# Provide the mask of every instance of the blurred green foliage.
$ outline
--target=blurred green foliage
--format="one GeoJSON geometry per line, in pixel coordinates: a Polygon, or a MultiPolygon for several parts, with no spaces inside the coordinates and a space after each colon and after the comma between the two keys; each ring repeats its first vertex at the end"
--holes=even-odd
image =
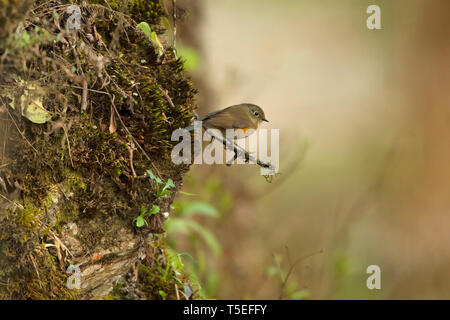
{"type": "Polygon", "coordinates": [[[200,68],[201,64],[201,60],[199,52],[195,48],[184,46],[179,46],[178,50],[177,51],[179,55],[184,61],[184,67],[187,72],[192,72],[196,71],[200,68]]]}
{"type": "Polygon", "coordinates": [[[204,243],[216,256],[220,254],[221,250],[220,245],[215,237],[211,232],[196,221],[192,219],[193,216],[200,215],[215,218],[220,217],[217,211],[207,203],[199,202],[191,202],[175,201],[173,207],[177,215],[178,216],[166,220],[165,225],[165,230],[170,234],[176,233],[188,236],[194,234],[202,239],[204,243]]]}
{"type": "Polygon", "coordinates": [[[194,174],[189,174],[186,178],[185,183],[194,193],[180,191],[172,207],[174,213],[164,222],[164,228],[168,233],[167,242],[174,252],[180,252],[186,263],[185,270],[188,274],[196,292],[201,299],[214,298],[218,287],[219,278],[216,264],[216,260],[221,256],[222,250],[220,242],[212,231],[213,225],[219,223],[220,217],[231,208],[232,200],[230,193],[225,188],[221,180],[214,176],[202,180],[194,174]]]}
{"type": "Polygon", "coordinates": [[[300,286],[295,277],[292,277],[294,270],[295,272],[296,262],[293,264],[289,261],[290,260],[279,254],[273,254],[273,264],[268,267],[266,271],[267,276],[272,280],[278,283],[279,289],[279,299],[300,300],[304,300],[309,298],[309,291],[305,288],[300,286]],[[287,263],[283,263],[285,259],[287,263]]]}

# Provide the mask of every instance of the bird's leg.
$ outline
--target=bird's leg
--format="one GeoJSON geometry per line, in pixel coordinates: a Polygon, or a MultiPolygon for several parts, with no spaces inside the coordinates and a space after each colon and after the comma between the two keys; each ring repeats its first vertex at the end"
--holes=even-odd
{"type": "Polygon", "coordinates": [[[231,166],[233,163],[237,158],[237,153],[238,152],[234,151],[234,155],[233,159],[232,159],[226,163],[227,166],[231,166]]]}

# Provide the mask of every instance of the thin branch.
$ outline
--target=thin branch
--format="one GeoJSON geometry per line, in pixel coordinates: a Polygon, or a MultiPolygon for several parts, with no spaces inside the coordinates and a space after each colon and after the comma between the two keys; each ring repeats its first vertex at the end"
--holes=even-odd
{"type": "Polygon", "coordinates": [[[72,158],[71,148],[70,143],[68,131],[70,129],[66,128],[66,125],[63,125],[63,128],[65,136],[67,141],[69,157],[71,164],[72,168],[74,168],[74,164],[72,158]]]}
{"type": "Polygon", "coordinates": [[[41,280],[40,275],[38,270],[37,265],[33,256],[31,252],[30,255],[29,253],[30,259],[34,267],[37,274],[39,280],[39,284],[40,288],[42,288],[41,284],[41,280]]]}
{"type": "Polygon", "coordinates": [[[0,192],[0,197],[17,206],[22,210],[25,208],[20,204],[13,201],[12,201],[8,198],[2,194],[0,192]]]}
{"type": "Polygon", "coordinates": [[[158,87],[161,92],[170,105],[171,107],[175,109],[176,107],[173,102],[169,95],[168,94],[167,90],[162,89],[158,84],[158,87]]]}
{"type": "Polygon", "coordinates": [[[135,149],[134,143],[132,141],[128,147],[129,152],[129,156],[131,171],[132,169],[133,178],[136,178],[137,176],[137,175],[134,168],[133,159],[133,153],[135,149]]]}
{"type": "Polygon", "coordinates": [[[88,88],[86,79],[83,79],[83,86],[82,97],[82,101],[81,110],[84,111],[87,109],[87,104],[88,92],[88,88]]]}
{"type": "Polygon", "coordinates": [[[39,153],[36,148],[32,145],[24,135],[23,132],[21,132],[17,124],[14,119],[10,113],[8,109],[6,109],[16,128],[22,137],[36,153],[39,154],[39,153]]]}
{"type": "Polygon", "coordinates": [[[212,136],[224,145],[226,150],[234,151],[235,155],[233,161],[238,157],[246,161],[247,162],[255,163],[259,165],[261,167],[268,169],[275,172],[275,168],[270,164],[262,161],[256,158],[249,154],[249,152],[243,148],[239,146],[233,141],[229,140],[230,139],[220,137],[214,133],[213,132],[209,132],[212,136]]]}
{"type": "Polygon", "coordinates": [[[310,257],[323,252],[323,249],[319,249],[321,250],[312,253],[308,255],[302,257],[298,259],[292,264],[291,264],[287,274],[282,284],[280,294],[279,299],[280,301],[283,297],[285,288],[287,284],[287,282],[294,269],[297,264],[306,259],[310,257]]]}
{"type": "Polygon", "coordinates": [[[179,292],[178,291],[178,287],[176,283],[174,284],[175,288],[175,289],[177,300],[180,300],[179,292]]]}

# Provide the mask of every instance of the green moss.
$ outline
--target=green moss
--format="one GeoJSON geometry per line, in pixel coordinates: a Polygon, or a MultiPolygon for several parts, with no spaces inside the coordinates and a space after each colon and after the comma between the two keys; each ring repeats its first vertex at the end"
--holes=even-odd
{"type": "Polygon", "coordinates": [[[75,201],[65,201],[62,207],[62,209],[58,215],[56,225],[56,226],[59,232],[60,231],[61,225],[68,222],[73,221],[74,221],[77,216],[79,215],[80,211],[79,204],[75,201]]]}
{"type": "MultiPolygon", "coordinates": [[[[52,121],[38,126],[13,113],[14,122],[0,121],[0,136],[8,136],[3,162],[8,164],[8,168],[0,168],[0,176],[5,181],[11,181],[8,192],[19,192],[18,202],[23,206],[0,211],[0,283],[11,283],[6,287],[0,285],[0,297],[44,299],[57,298],[73,298],[77,295],[65,288],[66,275],[53,249],[44,248],[43,244],[51,241],[48,236],[50,230],[59,232],[64,224],[75,221],[80,229],[77,238],[86,252],[98,245],[115,246],[114,236],[124,228],[133,228],[133,220],[142,205],[149,207],[156,201],[153,195],[155,191],[150,179],[133,179],[130,157],[131,134],[151,158],[150,161],[137,147],[133,154],[133,167],[138,176],[156,166],[164,179],[171,178],[178,182],[188,166],[175,166],[170,160],[170,153],[173,143],[170,139],[172,130],[188,125],[192,119],[196,92],[191,82],[183,73],[183,62],[175,59],[168,49],[163,63],[158,61],[153,48],[133,26],[124,22],[122,14],[114,14],[108,9],[103,10],[90,8],[86,13],[95,12],[95,26],[109,52],[101,46],[92,49],[108,57],[111,63],[105,64],[105,71],[113,81],[103,87],[102,83],[107,77],[100,79],[85,53],[79,50],[77,59],[66,55],[62,44],[58,43],[38,49],[54,51],[43,59],[25,48],[20,61],[6,60],[9,68],[0,75],[0,86],[14,90],[15,86],[4,80],[12,75],[36,81],[50,92],[45,98],[45,107],[53,116],[52,121]],[[88,110],[80,112],[79,90],[64,72],[49,72],[53,67],[48,61],[50,56],[66,57],[68,65],[80,65],[89,81],[88,110]],[[109,129],[111,115],[112,95],[121,121],[114,112],[117,128],[112,134],[109,129]],[[110,226],[105,221],[112,218],[121,222],[110,226]],[[119,38],[115,46],[111,46],[116,30],[119,38]],[[166,89],[171,102],[160,91],[166,89]],[[25,64],[29,67],[26,73],[20,68],[25,64]],[[147,61],[144,65],[140,63],[143,57],[147,61]]],[[[167,294],[166,298],[176,298],[174,287],[181,285],[174,272],[163,274],[157,264],[139,268],[139,277],[146,299],[162,299],[160,291],[167,294]]],[[[164,13],[160,1],[132,0],[128,2],[107,0],[111,8],[129,15],[136,22],[146,21],[159,33],[163,28],[157,24],[164,13]],[[129,8],[123,8],[123,3],[128,3],[129,8]]],[[[44,18],[48,13],[53,21],[47,2],[41,1],[36,12],[31,13],[27,19],[44,18]]],[[[98,8],[107,7],[103,1],[91,1],[98,8]]],[[[152,230],[136,230],[139,237],[152,230]]],[[[33,20],[29,28],[33,28],[40,20],[33,20]]],[[[168,199],[161,206],[170,207],[168,199]]]]}
{"type": "Polygon", "coordinates": [[[79,291],[75,289],[67,289],[67,283],[68,275],[61,271],[54,256],[46,252],[39,262],[39,270],[40,268],[39,276],[36,271],[35,277],[28,281],[24,290],[26,293],[24,298],[35,299],[33,300],[56,299],[75,299],[79,293],[79,291]]]}
{"type": "Polygon", "coordinates": [[[17,222],[28,229],[32,232],[33,232],[37,229],[40,224],[42,213],[42,209],[39,209],[35,207],[31,204],[27,204],[24,208],[24,209],[19,211],[17,215],[17,222]]]}
{"type": "Polygon", "coordinates": [[[113,290],[107,295],[106,300],[124,300],[125,298],[125,294],[123,290],[123,287],[124,289],[126,283],[126,279],[121,279],[113,286],[113,290]]]}
{"type": "Polygon", "coordinates": [[[131,15],[135,21],[140,21],[138,22],[145,21],[151,24],[158,24],[160,17],[164,15],[164,12],[160,0],[133,0],[132,3],[131,15]]]}
{"type": "Polygon", "coordinates": [[[65,169],[63,172],[64,179],[67,190],[70,190],[75,192],[80,191],[80,192],[85,191],[86,191],[87,187],[87,186],[83,178],[77,173],[69,169],[65,169]]]}
{"type": "MultiPolygon", "coordinates": [[[[149,300],[175,299],[179,298],[180,294],[175,292],[175,287],[178,290],[183,290],[182,282],[177,278],[173,272],[168,272],[170,273],[164,277],[164,270],[160,267],[154,264],[150,267],[142,263],[138,265],[138,280],[137,287],[142,296],[139,298],[149,300]]],[[[117,282],[117,283],[106,299],[111,300],[120,300],[127,299],[129,295],[127,283],[130,279],[124,278],[117,282]]]]}

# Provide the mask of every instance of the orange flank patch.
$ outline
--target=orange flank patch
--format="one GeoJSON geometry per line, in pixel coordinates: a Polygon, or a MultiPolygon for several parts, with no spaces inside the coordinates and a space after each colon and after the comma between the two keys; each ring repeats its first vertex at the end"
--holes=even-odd
{"type": "Polygon", "coordinates": [[[95,253],[93,256],[92,260],[94,261],[98,261],[99,260],[103,257],[103,254],[101,253],[95,253]]]}

